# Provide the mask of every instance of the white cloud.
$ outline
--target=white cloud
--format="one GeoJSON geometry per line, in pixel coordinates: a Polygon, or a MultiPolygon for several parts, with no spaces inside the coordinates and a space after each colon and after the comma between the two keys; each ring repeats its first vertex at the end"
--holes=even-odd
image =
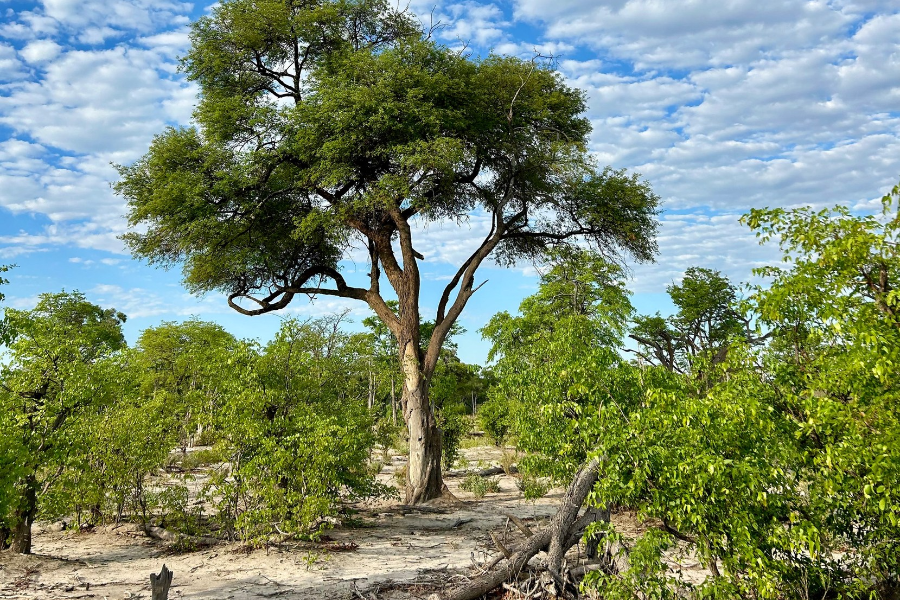
{"type": "Polygon", "coordinates": [[[777,54],[792,49],[815,46],[824,38],[842,33],[852,22],[853,17],[823,1],[768,3],[763,11],[755,0],[691,0],[684,2],[660,2],[653,0],[629,0],[599,3],[589,0],[565,0],[549,3],[538,0],[515,0],[514,11],[517,18],[545,26],[548,38],[575,41],[631,61],[640,69],[659,67],[685,69],[710,65],[726,65],[751,61],[762,55],[777,54]]]}
{"type": "Polygon", "coordinates": [[[493,47],[495,53],[499,54],[516,56],[525,59],[529,59],[537,55],[559,59],[569,53],[574,52],[575,47],[569,43],[554,41],[534,42],[514,41],[505,41],[493,47]]]}
{"type": "Polygon", "coordinates": [[[40,64],[52,60],[58,56],[62,48],[59,44],[51,40],[44,39],[32,41],[26,44],[20,53],[27,62],[31,64],[40,64]]]}
{"type": "Polygon", "coordinates": [[[491,223],[491,217],[483,213],[477,213],[460,222],[449,220],[440,221],[426,224],[420,222],[415,224],[414,237],[414,248],[425,256],[422,268],[429,268],[434,265],[448,265],[458,268],[478,247],[490,231],[491,223]]]}
{"type": "Polygon", "coordinates": [[[464,2],[444,5],[438,19],[446,26],[438,30],[439,37],[446,40],[460,42],[467,45],[474,45],[480,47],[489,47],[506,39],[507,35],[504,30],[509,24],[500,8],[494,4],[483,4],[471,0],[464,2]]]}
{"type": "Polygon", "coordinates": [[[105,306],[112,306],[132,318],[156,317],[164,315],[184,318],[196,315],[213,315],[231,312],[222,298],[214,295],[199,297],[183,294],[162,295],[157,291],[139,287],[126,287],[115,284],[99,284],[88,290],[87,294],[92,301],[105,306]]]}
{"type": "Polygon", "coordinates": [[[120,0],[113,2],[102,0],[43,0],[43,14],[70,28],[76,29],[99,28],[113,28],[143,32],[151,31],[156,27],[163,25],[191,10],[191,4],[166,0],[120,0]]]}
{"type": "Polygon", "coordinates": [[[69,246],[77,248],[101,250],[118,254],[126,254],[122,241],[117,239],[117,235],[123,232],[124,226],[120,219],[107,220],[97,219],[92,221],[60,223],[48,225],[35,232],[20,231],[12,234],[0,235],[0,253],[6,258],[19,255],[48,250],[52,247],[69,246]]]}
{"type": "Polygon", "coordinates": [[[734,284],[752,281],[751,269],[778,262],[780,255],[775,246],[760,246],[754,234],[738,222],[740,213],[713,215],[699,213],[663,216],[658,238],[660,252],[657,263],[634,266],[631,288],[637,293],[659,293],[665,291],[666,286],[679,279],[688,267],[697,266],[718,270],[728,275],[734,284]]]}
{"type": "Polygon", "coordinates": [[[46,68],[46,74],[42,80],[14,84],[8,96],[0,97],[0,123],[43,143],[69,152],[86,153],[128,151],[134,158],[145,149],[152,136],[160,131],[171,118],[186,119],[181,101],[184,82],[161,76],[156,68],[161,58],[151,51],[119,47],[107,50],[66,52],[46,68]]]}
{"type": "Polygon", "coordinates": [[[22,78],[26,76],[25,66],[19,59],[14,47],[6,43],[0,42],[0,83],[14,81],[22,78]]]}
{"type": "Polygon", "coordinates": [[[0,26],[0,36],[12,39],[38,39],[47,36],[55,35],[58,31],[59,25],[58,21],[37,11],[25,11],[15,15],[17,19],[8,21],[4,24],[0,26]]]}

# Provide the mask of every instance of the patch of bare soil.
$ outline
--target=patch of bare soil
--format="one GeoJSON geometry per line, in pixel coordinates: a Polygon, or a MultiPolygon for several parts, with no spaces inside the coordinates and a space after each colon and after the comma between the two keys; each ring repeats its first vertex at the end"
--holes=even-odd
{"type": "MultiPolygon", "coordinates": [[[[536,502],[525,501],[512,476],[500,475],[500,492],[478,499],[459,489],[460,477],[447,477],[446,484],[458,501],[436,502],[434,506],[406,507],[395,501],[359,506],[355,527],[337,527],[319,544],[290,544],[245,552],[240,545],[224,543],[190,553],[173,553],[167,544],[148,538],[135,525],[107,526],[88,532],[54,531],[48,526],[36,526],[32,556],[0,554],[0,598],[64,599],[91,598],[114,600],[150,598],[149,574],[159,571],[164,563],[175,573],[169,596],[172,600],[321,599],[402,600],[425,597],[436,589],[463,581],[474,574],[473,562],[481,563],[497,552],[489,532],[511,541],[518,534],[506,515],[513,514],[528,523],[545,520],[554,513],[562,493],[558,489],[536,502]]],[[[491,447],[465,449],[466,458],[496,464],[501,452],[491,447]]],[[[403,463],[398,457],[378,476],[390,481],[394,470],[403,463]]]]}

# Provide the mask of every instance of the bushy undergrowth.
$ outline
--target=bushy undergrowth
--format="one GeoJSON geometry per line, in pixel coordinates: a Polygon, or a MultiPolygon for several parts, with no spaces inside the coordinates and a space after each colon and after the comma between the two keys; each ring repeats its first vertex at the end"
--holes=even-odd
{"type": "Polygon", "coordinates": [[[498,480],[490,477],[482,477],[475,473],[468,473],[460,484],[460,489],[471,493],[477,498],[481,498],[490,493],[498,493],[500,489],[498,480]]]}
{"type": "MultiPolygon", "coordinates": [[[[494,343],[498,384],[491,392],[496,401],[507,398],[511,427],[527,456],[520,462],[523,483],[541,476],[564,482],[589,456],[599,459],[601,475],[589,498],[596,507],[627,507],[657,526],[625,545],[629,567],[617,575],[592,574],[583,585],[602,598],[753,598],[757,599],[893,597],[900,585],[900,296],[894,290],[900,279],[900,217],[896,210],[900,188],[894,188],[882,217],[859,217],[842,208],[817,212],[808,209],[752,211],[744,220],[765,240],[777,239],[786,258],[783,264],[756,271],[768,283],[746,288],[744,300],[726,278],[710,269],[693,268],[668,289],[677,311],[671,316],[634,316],[622,281],[601,257],[556,255],[538,293],[523,302],[520,316],[497,315],[483,331],[494,343]],[[665,554],[678,540],[713,574],[701,583],[685,582],[666,565],[665,554]],[[628,320],[639,361],[626,361],[619,347],[628,320]]],[[[614,528],[604,533],[612,540],[618,535],[614,528]]]]}
{"type": "MultiPolygon", "coordinates": [[[[56,423],[57,431],[33,430],[43,437],[44,454],[35,452],[22,463],[22,471],[3,471],[11,480],[0,479],[0,544],[9,542],[18,524],[41,517],[74,515],[79,523],[131,519],[195,534],[208,527],[249,542],[265,541],[274,535],[302,535],[321,528],[345,500],[388,494],[388,487],[377,484],[368,462],[376,441],[373,419],[364,404],[365,364],[356,360],[361,340],[342,332],[329,320],[302,322],[287,320],[274,340],[265,347],[237,341],[215,325],[193,321],[146,330],[134,349],[119,348],[86,362],[84,351],[56,359],[56,376],[64,379],[66,386],[42,404],[39,418],[45,423],[56,423]],[[190,473],[202,469],[208,477],[198,496],[188,497],[190,473]],[[202,441],[216,441],[212,448],[169,452],[189,445],[200,428],[202,441]],[[29,506],[21,493],[23,482],[40,489],[29,506]],[[211,503],[213,515],[200,515],[198,506],[211,503]]],[[[56,344],[65,353],[65,344],[121,339],[115,319],[77,296],[56,295],[50,308],[10,315],[21,320],[20,331],[33,327],[42,334],[42,345],[56,344]],[[48,327],[58,318],[73,321],[64,310],[98,315],[95,330],[58,325],[58,335],[48,327]]],[[[12,361],[4,367],[4,381],[23,390],[42,389],[25,346],[13,346],[12,361]]],[[[20,438],[15,425],[0,432],[0,445],[20,438]]],[[[15,406],[15,395],[6,388],[0,395],[4,407],[15,406]]],[[[18,413],[0,410],[6,419],[18,413]]],[[[18,456],[29,456],[24,446],[18,456]]]]}

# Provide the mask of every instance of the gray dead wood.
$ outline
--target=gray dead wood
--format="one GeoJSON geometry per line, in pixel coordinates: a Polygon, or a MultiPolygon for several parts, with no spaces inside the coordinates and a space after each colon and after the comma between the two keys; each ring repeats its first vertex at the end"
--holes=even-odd
{"type": "Polygon", "coordinates": [[[219,540],[217,538],[205,536],[194,536],[172,532],[160,527],[152,526],[149,525],[144,527],[144,531],[147,536],[163,541],[175,543],[179,542],[183,543],[187,543],[197,547],[211,546],[217,544],[219,540]]]}
{"type": "Polygon", "coordinates": [[[566,552],[572,545],[567,543],[572,535],[578,535],[578,531],[573,529],[573,524],[584,501],[597,479],[599,472],[599,460],[593,459],[586,464],[576,475],[561,506],[552,520],[550,526],[552,533],[548,553],[547,566],[551,573],[555,577],[559,576],[563,558],[566,552]],[[566,502],[570,494],[573,501],[566,502]],[[576,504],[575,500],[579,500],[576,504]]]}
{"type": "Polygon", "coordinates": [[[519,530],[528,537],[532,537],[533,533],[532,531],[523,520],[514,515],[507,513],[506,515],[509,520],[514,523],[519,530]]]}
{"type": "Polygon", "coordinates": [[[429,600],[474,600],[499,587],[506,581],[518,575],[533,557],[540,551],[551,548],[558,552],[562,548],[562,554],[558,560],[560,564],[565,551],[578,541],[577,534],[596,518],[595,512],[589,510],[579,518],[578,513],[597,478],[599,470],[599,461],[594,459],[582,466],[567,489],[559,509],[548,527],[534,533],[524,541],[523,545],[510,554],[505,563],[494,570],[489,570],[504,558],[495,559],[488,567],[488,571],[457,588],[446,592],[430,596],[429,600]]]}
{"type": "Polygon", "coordinates": [[[460,477],[474,474],[481,477],[486,477],[507,474],[518,474],[520,470],[514,465],[510,465],[508,472],[501,466],[490,467],[477,471],[470,471],[465,469],[459,470],[446,471],[445,476],[450,477],[460,477]]]}
{"type": "Polygon", "coordinates": [[[172,582],[173,576],[173,572],[167,568],[165,563],[158,575],[153,573],[150,574],[151,592],[151,600],[168,600],[168,592],[172,582]]]}

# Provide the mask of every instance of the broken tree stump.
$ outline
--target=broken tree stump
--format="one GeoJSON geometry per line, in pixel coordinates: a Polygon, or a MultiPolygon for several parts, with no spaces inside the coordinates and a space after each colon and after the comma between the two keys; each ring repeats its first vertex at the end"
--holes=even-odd
{"type": "Polygon", "coordinates": [[[165,563],[158,575],[151,573],[150,575],[151,591],[151,600],[168,600],[168,593],[173,577],[173,572],[167,568],[165,563]]]}

